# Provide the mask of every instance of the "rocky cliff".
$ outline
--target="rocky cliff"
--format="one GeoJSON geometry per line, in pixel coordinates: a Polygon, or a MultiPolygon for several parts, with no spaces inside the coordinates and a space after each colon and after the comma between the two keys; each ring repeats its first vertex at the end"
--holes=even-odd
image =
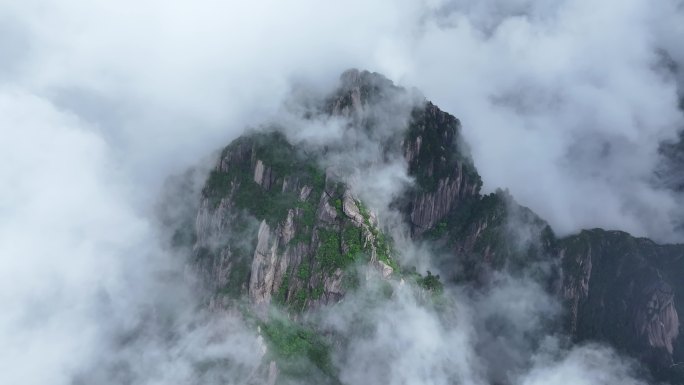
{"type": "Polygon", "coordinates": [[[682,359],[682,339],[678,338],[680,325],[678,314],[682,309],[680,302],[684,295],[681,274],[683,267],[684,247],[679,245],[659,245],[647,239],[635,238],[624,232],[593,229],[559,241],[557,252],[563,263],[562,296],[565,300],[568,310],[567,327],[577,340],[603,340],[638,357],[656,370],[659,376],[681,381],[678,364],[682,359]]]}
{"type": "MultiPolygon", "coordinates": [[[[544,265],[543,273],[537,275],[547,289],[562,299],[566,307],[565,328],[576,341],[601,340],[641,359],[660,376],[682,382],[677,364],[684,360],[684,339],[680,338],[678,315],[684,295],[684,282],[678,276],[684,269],[684,245],[661,245],[620,232],[591,230],[559,240],[544,221],[504,191],[481,195],[481,181],[460,135],[460,121],[425,100],[411,104],[409,118],[380,144],[388,153],[395,152],[402,154],[407,173],[416,181],[392,203],[402,214],[413,239],[431,245],[449,282],[487,283],[490,271],[506,269],[514,274],[544,265]]],[[[210,294],[210,307],[224,308],[245,295],[254,306],[279,305],[297,319],[297,313],[339,301],[362,280],[355,266],[369,266],[386,279],[404,279],[406,269],[397,264],[391,238],[383,231],[375,214],[357,198],[343,179],[321,166],[320,152],[307,152],[306,146],[294,146],[277,127],[248,133],[227,146],[222,152],[204,187],[194,226],[193,262],[210,294]]],[[[407,93],[380,75],[352,70],[342,75],[340,86],[306,117],[337,116],[348,119],[348,130],[372,130],[379,122],[377,116],[364,112],[383,110],[390,116],[398,106],[390,100],[407,93]]],[[[290,337],[306,341],[304,353],[314,357],[326,357],[313,332],[299,330],[290,337]]],[[[268,337],[283,336],[283,320],[276,324],[262,324],[268,337]]],[[[335,382],[329,363],[324,358],[315,365],[328,381],[335,382]]],[[[426,281],[417,274],[416,283],[432,282],[435,276],[426,281]]]]}
{"type": "Polygon", "coordinates": [[[390,244],[378,228],[374,216],[354,197],[346,186],[321,170],[315,160],[288,143],[283,134],[273,131],[256,133],[244,136],[224,149],[204,188],[195,226],[197,234],[194,248],[196,265],[217,295],[216,300],[236,298],[247,295],[254,304],[269,304],[273,302],[299,310],[338,301],[349,287],[354,287],[356,278],[350,267],[359,263],[373,265],[388,277],[396,266],[391,256],[390,244]]]}

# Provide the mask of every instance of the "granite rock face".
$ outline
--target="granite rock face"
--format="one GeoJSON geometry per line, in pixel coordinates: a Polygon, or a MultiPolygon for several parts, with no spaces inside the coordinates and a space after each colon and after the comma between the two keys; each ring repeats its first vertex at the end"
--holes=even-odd
{"type": "Polygon", "coordinates": [[[413,194],[409,207],[409,216],[414,234],[420,234],[433,228],[453,209],[458,209],[459,203],[477,195],[481,186],[481,181],[469,159],[461,155],[463,151],[459,146],[464,146],[460,137],[460,123],[452,116],[441,111],[431,103],[427,103],[424,110],[415,110],[404,146],[404,155],[408,163],[410,172],[416,176],[420,190],[413,194]]]}
{"type": "Polygon", "coordinates": [[[347,288],[344,281],[346,268],[355,263],[372,263],[377,260],[379,249],[386,260],[390,258],[388,246],[379,243],[377,231],[371,223],[370,215],[343,184],[332,180],[315,163],[292,147],[280,133],[270,132],[246,136],[233,143],[224,150],[205,187],[195,226],[197,234],[194,247],[196,268],[205,276],[204,280],[217,295],[238,296],[246,294],[253,303],[267,305],[273,302],[299,309],[309,308],[337,301],[342,298],[347,288]]]}
{"type": "Polygon", "coordinates": [[[602,340],[641,359],[663,377],[681,381],[674,365],[682,360],[682,342],[679,336],[679,312],[678,299],[684,297],[683,287],[680,276],[683,268],[684,246],[676,245],[659,245],[649,240],[631,237],[628,233],[595,229],[559,241],[559,254],[563,259],[562,294],[568,309],[567,327],[578,340],[602,340]]]}

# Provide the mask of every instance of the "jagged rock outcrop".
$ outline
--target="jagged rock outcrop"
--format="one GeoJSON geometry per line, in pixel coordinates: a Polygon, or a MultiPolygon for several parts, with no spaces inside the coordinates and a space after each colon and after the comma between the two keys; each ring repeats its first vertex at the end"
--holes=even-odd
{"type": "Polygon", "coordinates": [[[561,240],[558,247],[563,262],[562,293],[569,311],[568,328],[578,340],[603,340],[638,357],[666,378],[674,374],[671,369],[682,360],[681,342],[679,338],[679,319],[676,298],[684,295],[680,274],[683,268],[684,246],[672,245],[659,245],[649,240],[631,237],[628,233],[595,229],[561,240]]]}
{"type": "Polygon", "coordinates": [[[394,127],[393,131],[404,132],[396,143],[392,137],[380,138],[385,140],[384,146],[387,151],[399,150],[407,162],[409,174],[416,178],[416,188],[405,197],[403,202],[409,223],[414,234],[419,235],[433,228],[450,212],[462,203],[478,196],[482,182],[467,152],[467,147],[460,134],[460,122],[453,116],[442,111],[432,103],[419,97],[412,99],[410,93],[393,85],[389,80],[380,75],[364,71],[348,70],[341,77],[340,86],[327,101],[326,112],[332,115],[339,115],[351,118],[360,126],[368,130],[372,130],[389,116],[402,115],[395,110],[409,110],[405,120],[399,119],[393,123],[404,127],[394,127]]]}
{"type": "Polygon", "coordinates": [[[481,184],[481,180],[477,174],[471,160],[463,155],[464,144],[460,136],[460,122],[452,116],[441,111],[431,103],[427,103],[424,109],[416,109],[413,113],[410,127],[403,145],[404,155],[409,165],[409,172],[416,177],[420,189],[411,196],[408,210],[413,232],[418,235],[433,228],[453,209],[457,209],[460,203],[478,195],[481,184]]]}
{"type": "Polygon", "coordinates": [[[374,263],[379,259],[390,260],[389,247],[376,229],[371,216],[342,183],[335,181],[320,169],[314,159],[308,157],[289,144],[283,135],[277,132],[251,134],[238,139],[224,150],[203,191],[203,199],[196,219],[197,239],[194,247],[197,269],[202,272],[211,290],[221,295],[236,296],[246,294],[254,304],[269,304],[274,302],[301,310],[305,308],[338,301],[354,281],[346,268],[355,263],[374,263]]]}
{"type": "MultiPolygon", "coordinates": [[[[215,291],[231,294],[247,292],[254,303],[270,303],[272,299],[302,308],[339,300],[344,294],[344,259],[354,259],[356,254],[367,254],[368,261],[388,277],[397,266],[391,259],[387,243],[378,228],[375,218],[354,198],[349,190],[318,167],[316,160],[305,155],[290,144],[282,133],[272,132],[267,134],[257,133],[240,138],[224,150],[203,191],[203,200],[196,220],[197,238],[194,248],[198,257],[198,269],[206,274],[215,291]],[[327,258],[337,261],[321,262],[327,258]]],[[[460,138],[459,121],[430,103],[407,101],[407,93],[382,76],[364,71],[349,70],[342,75],[340,86],[327,100],[321,113],[348,117],[354,129],[372,130],[379,120],[393,114],[393,110],[413,106],[407,121],[399,120],[397,124],[406,124],[404,139],[393,142],[394,138],[387,137],[387,151],[403,152],[409,167],[409,173],[417,178],[418,186],[407,195],[408,216],[416,235],[429,230],[463,202],[477,196],[481,182],[469,158],[461,154],[465,146],[460,138]],[[384,109],[389,111],[385,114],[377,114],[384,109]]],[[[394,131],[401,132],[403,127],[394,127],[394,131]]]]}

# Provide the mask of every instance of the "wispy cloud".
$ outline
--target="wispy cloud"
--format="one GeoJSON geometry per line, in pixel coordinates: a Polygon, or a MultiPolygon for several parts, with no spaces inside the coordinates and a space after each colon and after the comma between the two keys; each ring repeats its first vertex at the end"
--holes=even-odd
{"type": "MultiPolygon", "coordinates": [[[[683,123],[675,103],[683,77],[662,66],[663,51],[677,64],[684,63],[682,5],[675,1],[563,1],[552,4],[540,1],[359,1],[324,3],[311,0],[234,2],[207,0],[173,4],[156,0],[105,2],[0,1],[0,153],[4,154],[0,170],[0,286],[1,383],[64,384],[111,352],[111,336],[140,329],[150,309],[162,309],[176,328],[198,304],[182,278],[182,258],[163,248],[151,214],[164,179],[206,159],[210,152],[238,135],[246,125],[254,125],[276,115],[293,82],[304,80],[323,90],[331,88],[344,68],[359,67],[378,71],[403,84],[420,87],[427,97],[460,118],[487,188],[508,187],[517,200],[544,216],[562,235],[583,227],[606,226],[664,239],[681,239],[670,223],[679,212],[675,195],[652,184],[651,175],[659,160],[657,150],[660,141],[673,138],[683,123]]],[[[142,360],[151,371],[189,361],[185,353],[160,355],[159,359],[142,360]]],[[[182,333],[173,349],[199,354],[194,333],[182,333]]],[[[592,364],[571,353],[550,367],[561,370],[592,364]]],[[[140,383],[167,383],[188,377],[137,377],[140,383]]],[[[404,313],[436,323],[409,303],[404,313]]],[[[166,351],[165,338],[154,338],[149,351],[166,351]]],[[[543,369],[531,372],[529,384],[552,373],[543,369]]],[[[453,347],[434,346],[426,352],[451,352],[453,347]]],[[[133,351],[128,359],[144,356],[146,347],[133,351]]],[[[403,173],[387,174],[394,182],[403,173]]]]}

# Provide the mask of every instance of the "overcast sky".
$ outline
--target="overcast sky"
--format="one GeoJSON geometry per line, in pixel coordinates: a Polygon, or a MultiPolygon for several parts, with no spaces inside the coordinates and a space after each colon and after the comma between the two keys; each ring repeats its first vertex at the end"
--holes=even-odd
{"type": "Polygon", "coordinates": [[[92,359],[105,329],[99,307],[101,293],[108,293],[121,325],[130,321],[125,314],[151,299],[139,293],[149,291],[148,277],[175,266],[160,248],[149,214],[164,179],[202,161],[249,125],[256,125],[276,113],[293,82],[304,81],[328,90],[343,70],[353,67],[381,72],[402,86],[415,87],[446,111],[459,118],[487,192],[503,186],[522,204],[533,208],[562,236],[591,226],[620,229],[666,241],[684,239],[673,227],[682,212],[676,195],[653,182],[660,142],[674,139],[684,124],[682,113],[677,107],[677,93],[684,77],[673,70],[684,61],[684,10],[681,0],[468,1],[400,0],[325,2],[315,0],[171,1],[0,0],[0,203],[0,374],[13,384],[64,384],[81,363],[92,359]]]}

